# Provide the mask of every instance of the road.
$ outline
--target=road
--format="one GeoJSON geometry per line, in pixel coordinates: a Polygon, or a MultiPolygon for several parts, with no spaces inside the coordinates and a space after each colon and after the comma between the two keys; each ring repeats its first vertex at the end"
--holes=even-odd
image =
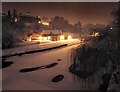
{"type": "Polygon", "coordinates": [[[86,85],[86,82],[84,86],[84,83],[82,79],[81,79],[69,72],[69,67],[71,64],[70,58],[70,54],[71,50],[77,47],[79,45],[74,45],[70,46],[53,50],[45,52],[36,53],[27,55],[19,56],[12,57],[7,59],[7,62],[11,62],[10,61],[14,62],[12,65],[6,68],[3,68],[2,71],[3,76],[2,77],[3,85],[3,90],[78,90],[93,89],[96,84],[94,82],[94,85],[86,85]],[[46,65],[54,63],[56,62],[58,63],[56,66],[49,68],[38,70],[30,72],[24,72],[26,73],[20,72],[21,69],[35,67],[46,65]],[[59,75],[60,74],[64,75],[64,79],[56,83],[52,82],[52,80],[55,76],[59,75]]]}

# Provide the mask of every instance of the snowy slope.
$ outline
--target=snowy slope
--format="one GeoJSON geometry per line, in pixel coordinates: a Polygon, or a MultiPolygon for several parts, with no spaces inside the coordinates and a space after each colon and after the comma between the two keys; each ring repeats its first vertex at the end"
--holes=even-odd
{"type": "Polygon", "coordinates": [[[65,44],[71,45],[74,44],[81,42],[77,39],[72,39],[70,40],[57,41],[53,41],[45,43],[36,44],[32,45],[28,45],[14,48],[8,49],[2,51],[2,55],[7,55],[12,54],[19,53],[27,51],[37,50],[38,49],[42,49],[54,47],[59,46],[65,44]]]}
{"type": "Polygon", "coordinates": [[[97,82],[96,80],[94,84],[94,79],[91,80],[86,83],[81,79],[76,76],[75,76],[71,73],[70,73],[68,69],[71,64],[70,58],[70,54],[71,50],[72,49],[77,47],[77,45],[73,45],[63,48],[57,49],[50,51],[38,53],[26,55],[13,57],[6,59],[14,62],[14,64],[9,67],[3,69],[3,90],[85,90],[96,89],[98,84],[98,80],[97,82]],[[26,68],[35,67],[50,64],[56,62],[59,64],[51,68],[39,70],[33,71],[34,72],[21,73],[20,70],[26,68]],[[53,77],[58,76],[56,75],[60,74],[64,75],[64,79],[62,81],[55,83],[52,82],[53,77]],[[56,61],[59,59],[61,59],[61,61],[56,61]]]}

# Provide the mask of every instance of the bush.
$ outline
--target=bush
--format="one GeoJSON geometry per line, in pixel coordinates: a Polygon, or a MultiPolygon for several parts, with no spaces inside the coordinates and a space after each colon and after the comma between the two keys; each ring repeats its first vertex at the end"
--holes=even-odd
{"type": "Polygon", "coordinates": [[[2,19],[2,49],[11,48],[15,46],[15,44],[21,41],[19,38],[20,34],[19,36],[20,31],[22,34],[22,31],[23,27],[24,27],[22,23],[13,23],[15,22],[11,21],[11,18],[7,16],[4,16],[2,19]]]}
{"type": "Polygon", "coordinates": [[[13,34],[15,33],[11,33],[7,32],[9,33],[3,32],[2,35],[2,49],[10,48],[14,47],[17,42],[20,42],[19,38],[15,35],[13,34]]]}
{"type": "MultiPolygon", "coordinates": [[[[86,78],[98,72],[99,71],[101,71],[101,69],[106,68],[106,70],[111,71],[111,68],[108,67],[111,67],[109,58],[110,60],[109,54],[108,54],[104,51],[101,49],[97,49],[99,48],[92,47],[85,45],[81,46],[83,47],[78,47],[75,51],[72,56],[73,56],[73,64],[70,66],[69,71],[76,74],[77,75],[81,78],[84,78],[82,77],[86,78]]],[[[113,63],[112,60],[111,63],[113,63]]]]}

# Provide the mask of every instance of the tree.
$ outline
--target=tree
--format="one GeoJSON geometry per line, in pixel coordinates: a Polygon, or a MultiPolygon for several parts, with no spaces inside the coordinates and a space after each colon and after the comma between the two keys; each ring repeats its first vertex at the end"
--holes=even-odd
{"type": "Polygon", "coordinates": [[[114,16],[114,21],[113,25],[115,29],[116,33],[117,31],[117,36],[115,35],[117,37],[116,40],[118,47],[117,47],[119,51],[120,49],[119,50],[120,47],[120,2],[119,0],[117,7],[117,9],[112,12],[113,18],[114,16]]]}
{"type": "Polygon", "coordinates": [[[95,28],[96,27],[92,24],[85,24],[82,29],[82,33],[84,36],[91,35],[93,32],[95,28]]]}
{"type": "Polygon", "coordinates": [[[16,43],[23,41],[20,39],[20,37],[23,33],[23,28],[25,27],[24,23],[20,22],[15,23],[13,20],[12,22],[9,16],[6,16],[2,17],[2,48],[4,49],[14,47],[16,43]]]}
{"type": "Polygon", "coordinates": [[[50,23],[50,25],[54,28],[52,29],[57,29],[64,30],[65,31],[68,27],[69,25],[68,20],[64,19],[64,17],[61,17],[57,16],[55,17],[54,17],[50,23]]]}
{"type": "Polygon", "coordinates": [[[17,17],[17,10],[15,9],[13,9],[12,16],[13,14],[13,18],[17,17]]]}
{"type": "Polygon", "coordinates": [[[9,9],[8,12],[8,16],[11,16],[11,13],[9,9]]]}
{"type": "Polygon", "coordinates": [[[80,21],[77,22],[79,23],[75,23],[74,26],[74,30],[75,32],[80,33],[81,31],[81,27],[82,25],[80,21]]]}
{"type": "Polygon", "coordinates": [[[119,26],[120,28],[120,0],[119,2],[116,10],[112,12],[113,15],[115,19],[115,24],[119,26]]]}

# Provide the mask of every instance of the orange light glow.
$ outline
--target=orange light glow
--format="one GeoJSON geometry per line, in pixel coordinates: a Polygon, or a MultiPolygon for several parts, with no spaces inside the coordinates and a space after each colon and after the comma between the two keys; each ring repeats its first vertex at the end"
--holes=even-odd
{"type": "Polygon", "coordinates": [[[52,38],[49,36],[46,38],[49,40],[52,38]]]}
{"type": "Polygon", "coordinates": [[[93,37],[97,37],[101,35],[97,32],[95,34],[94,32],[91,36],[93,37]]]}
{"type": "Polygon", "coordinates": [[[67,38],[68,39],[72,39],[72,36],[69,35],[67,38]]]}
{"type": "Polygon", "coordinates": [[[47,37],[44,37],[44,41],[48,40],[47,39],[47,37]]]}
{"type": "Polygon", "coordinates": [[[39,35],[38,40],[42,40],[43,38],[44,37],[40,36],[39,35]]]}
{"type": "Polygon", "coordinates": [[[39,25],[41,22],[42,21],[38,21],[39,25]]]}
{"type": "Polygon", "coordinates": [[[95,37],[99,36],[99,33],[95,33],[95,37]]]}
{"type": "Polygon", "coordinates": [[[31,38],[29,38],[28,41],[31,41],[31,38]]]}
{"type": "Polygon", "coordinates": [[[49,25],[49,23],[44,22],[41,24],[45,25],[49,25]]]}
{"type": "Polygon", "coordinates": [[[61,35],[60,38],[60,40],[64,40],[64,35],[61,35]]]}

